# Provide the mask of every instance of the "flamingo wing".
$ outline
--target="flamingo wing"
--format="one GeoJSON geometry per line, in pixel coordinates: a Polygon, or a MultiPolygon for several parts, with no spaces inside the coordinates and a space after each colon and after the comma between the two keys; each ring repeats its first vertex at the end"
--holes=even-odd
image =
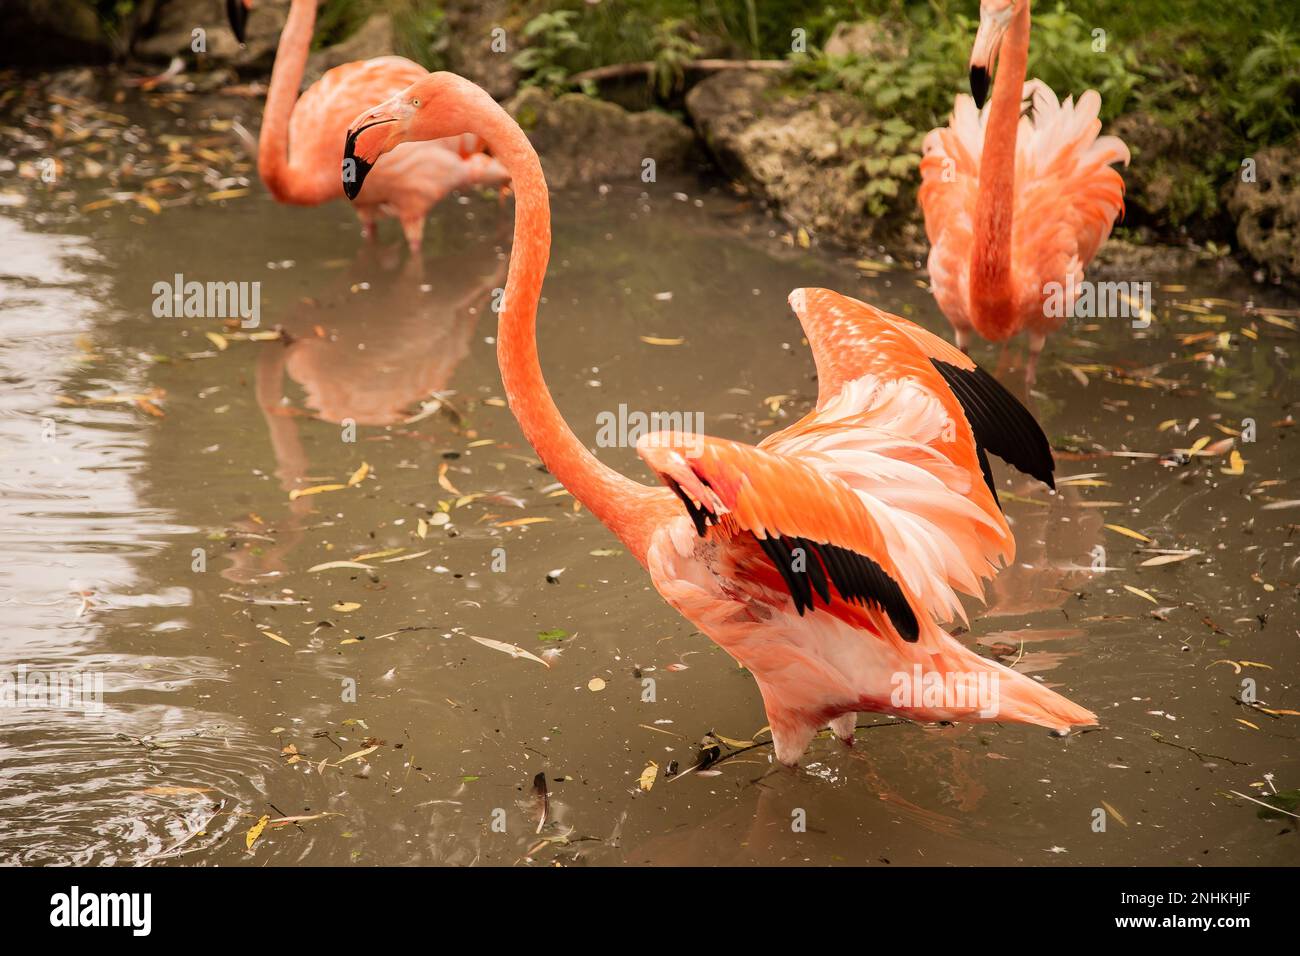
{"type": "MultiPolygon", "coordinates": [[[[866,374],[895,378],[910,377],[932,391],[942,392],[937,383],[944,382],[960,408],[945,400],[947,411],[963,416],[969,424],[975,441],[974,460],[964,453],[964,442],[953,442],[954,462],[967,466],[977,464],[996,500],[996,493],[985,453],[991,452],[1019,470],[1054,488],[1054,461],[1048,439],[1030,412],[999,382],[953,345],[918,325],[852,298],[824,289],[802,289],[791,294],[790,301],[803,326],[817,366],[819,382],[818,410],[839,397],[846,384],[866,374]]],[[[781,440],[774,434],[767,442],[781,440]]]]}
{"type": "Polygon", "coordinates": [[[784,584],[799,616],[818,607],[835,608],[842,617],[848,604],[883,611],[900,637],[912,643],[918,639],[919,622],[878,526],[862,500],[836,476],[822,473],[811,462],[731,441],[695,434],[659,432],[644,436],[637,444],[638,453],[682,501],[699,537],[737,546],[742,554],[732,556],[742,578],[768,587],[776,575],[759,572],[749,554],[756,544],[784,584]]]}

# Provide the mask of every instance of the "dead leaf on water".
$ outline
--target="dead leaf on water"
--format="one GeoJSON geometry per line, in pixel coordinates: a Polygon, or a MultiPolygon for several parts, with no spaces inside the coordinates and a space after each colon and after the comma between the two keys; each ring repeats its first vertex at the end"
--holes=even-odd
{"type": "Polygon", "coordinates": [[[207,331],[204,336],[216,346],[219,351],[224,351],[228,349],[229,343],[225,336],[213,331],[207,331]]]}
{"type": "Polygon", "coordinates": [[[515,645],[491,639],[470,635],[472,640],[488,648],[502,652],[512,657],[530,660],[549,668],[549,663],[537,656],[515,645]]]}
{"type": "Polygon", "coordinates": [[[349,613],[358,609],[363,605],[355,602],[338,602],[332,605],[332,609],[338,612],[345,613],[349,613]]]}
{"type": "Polygon", "coordinates": [[[263,815],[246,833],[246,849],[251,852],[255,844],[270,820],[270,815],[263,815]]]}
{"type": "Polygon", "coordinates": [[[1131,593],[1147,600],[1154,604],[1158,604],[1158,600],[1148,592],[1142,589],[1126,584],[1122,586],[1131,593]]]}
{"type": "Polygon", "coordinates": [[[684,343],[684,338],[664,338],[644,335],[639,338],[644,343],[657,346],[677,346],[684,343]]]}
{"type": "Polygon", "coordinates": [[[289,499],[292,501],[302,497],[307,496],[344,489],[347,485],[337,483],[313,486],[305,489],[294,489],[289,492],[289,499]]]}
{"type": "Polygon", "coordinates": [[[495,523],[494,527],[504,528],[525,526],[538,523],[549,522],[553,520],[549,517],[534,516],[530,517],[515,519],[495,523]]]}
{"type": "Polygon", "coordinates": [[[365,479],[371,469],[368,463],[363,461],[361,465],[356,470],[348,479],[346,484],[350,487],[355,486],[365,479]]]}
{"type": "Polygon", "coordinates": [[[1106,811],[1118,822],[1122,825],[1127,828],[1128,824],[1122,815],[1112,806],[1107,802],[1103,800],[1101,802],[1106,811]]]}
{"type": "Polygon", "coordinates": [[[587,686],[589,691],[595,692],[599,692],[604,690],[606,686],[606,682],[602,678],[594,677],[589,682],[587,686]]]}
{"type": "Polygon", "coordinates": [[[363,570],[374,570],[374,566],[354,561],[341,561],[335,561],[327,562],[313,566],[308,569],[308,573],[312,573],[332,569],[347,568],[363,570]]]}
{"type": "Polygon", "coordinates": [[[639,780],[639,788],[643,791],[647,791],[651,790],[657,778],[659,767],[656,762],[650,761],[640,775],[639,780]]]}
{"type": "Polygon", "coordinates": [[[1104,527],[1115,532],[1142,542],[1150,543],[1153,540],[1145,535],[1123,526],[1115,524],[1105,524],[1104,527]]]}

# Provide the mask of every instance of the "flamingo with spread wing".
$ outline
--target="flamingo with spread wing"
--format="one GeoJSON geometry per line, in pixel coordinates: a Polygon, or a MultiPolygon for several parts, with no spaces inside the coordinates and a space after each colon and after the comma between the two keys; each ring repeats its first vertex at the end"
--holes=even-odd
{"type": "Polygon", "coordinates": [[[347,134],[346,157],[356,160],[357,178],[343,185],[354,200],[363,194],[368,172],[382,155],[406,143],[474,132],[510,171],[517,198],[514,240],[499,319],[498,358],[509,406],[548,470],[625,543],[665,599],[753,674],[762,692],[778,761],[792,766],[823,726],[851,744],[857,711],[892,713],[920,720],[1005,720],[1043,725],[1059,731],[1096,721],[1093,714],[1028,677],[978,655],[951,637],[938,621],[964,617],[957,591],[974,594],[1014,552],[1014,540],[1000,509],[986,455],[989,451],[1050,485],[1054,466],[1049,444],[1032,416],[1008,392],[960,351],[912,323],[826,289],[798,289],[789,297],[813,351],[820,380],[817,407],[804,419],[754,446],[696,434],[658,433],[642,436],[637,450],[667,488],[641,485],[598,461],[567,426],[541,376],[534,323],[550,251],[549,195],[536,153],[518,124],[482,89],[451,73],[433,73],[356,118],[347,134]],[[915,676],[950,688],[980,680],[996,687],[996,705],[949,693],[898,696],[898,690],[915,676]]]}

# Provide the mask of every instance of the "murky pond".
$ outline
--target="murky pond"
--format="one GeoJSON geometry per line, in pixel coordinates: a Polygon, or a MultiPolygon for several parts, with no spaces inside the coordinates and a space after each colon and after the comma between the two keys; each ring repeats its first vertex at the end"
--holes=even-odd
{"type": "MultiPolygon", "coordinates": [[[[0,207],[0,495],[0,671],[102,673],[103,712],[33,706],[0,708],[0,861],[30,864],[795,864],[1292,864],[1300,860],[1295,821],[1246,800],[1300,787],[1300,624],[1294,299],[1203,267],[1181,274],[1106,275],[1153,282],[1153,323],[1080,319],[1051,340],[1032,402],[1058,452],[1059,493],[998,473],[1020,552],[963,638],[1099,713],[1102,727],[1064,740],[1024,725],[921,727],[863,715],[855,749],[818,739],[797,771],[772,771],[768,746],[747,750],[693,773],[703,736],[745,743],[766,723],[753,679],[660,601],[637,563],[541,469],[504,405],[495,363],[493,293],[505,279],[511,204],[465,196],[434,211],[423,261],[410,261],[394,227],[366,248],[347,207],[281,208],[261,190],[199,203],[97,200],[84,182],[52,186],[37,179],[11,183],[0,207]],[[260,326],[155,316],[155,283],[185,280],[260,281],[260,326]]],[[[539,321],[542,361],[558,403],[579,435],[595,446],[602,415],[656,411],[701,414],[708,433],[751,441],[802,414],[816,396],[812,361],[785,298],[792,287],[826,285],[947,332],[920,274],[807,249],[726,189],[683,180],[555,196],[554,252],[539,321]]],[[[113,107],[148,131],[198,137],[198,117],[250,111],[249,102],[165,104],[134,96],[113,107]]],[[[650,481],[631,448],[611,447],[600,457],[650,481]]],[[[249,164],[236,158],[206,192],[238,189],[249,164]]],[[[47,135],[46,119],[9,110],[0,124],[47,135]]]]}

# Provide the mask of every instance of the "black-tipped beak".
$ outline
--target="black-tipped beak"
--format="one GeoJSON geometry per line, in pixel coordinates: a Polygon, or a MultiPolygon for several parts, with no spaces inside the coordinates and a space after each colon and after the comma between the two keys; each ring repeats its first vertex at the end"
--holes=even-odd
{"type": "Polygon", "coordinates": [[[245,42],[248,8],[243,0],[227,0],[227,12],[231,28],[237,40],[242,46],[245,42]]]}
{"type": "Polygon", "coordinates": [[[361,125],[347,133],[342,170],[343,189],[349,200],[354,200],[359,194],[365,179],[374,164],[362,157],[357,156],[355,151],[358,136],[367,129],[396,121],[393,119],[382,119],[361,125]]]}
{"type": "Polygon", "coordinates": [[[987,68],[980,66],[970,66],[970,82],[971,92],[977,107],[982,109],[986,100],[990,84],[990,76],[987,68]]]}

